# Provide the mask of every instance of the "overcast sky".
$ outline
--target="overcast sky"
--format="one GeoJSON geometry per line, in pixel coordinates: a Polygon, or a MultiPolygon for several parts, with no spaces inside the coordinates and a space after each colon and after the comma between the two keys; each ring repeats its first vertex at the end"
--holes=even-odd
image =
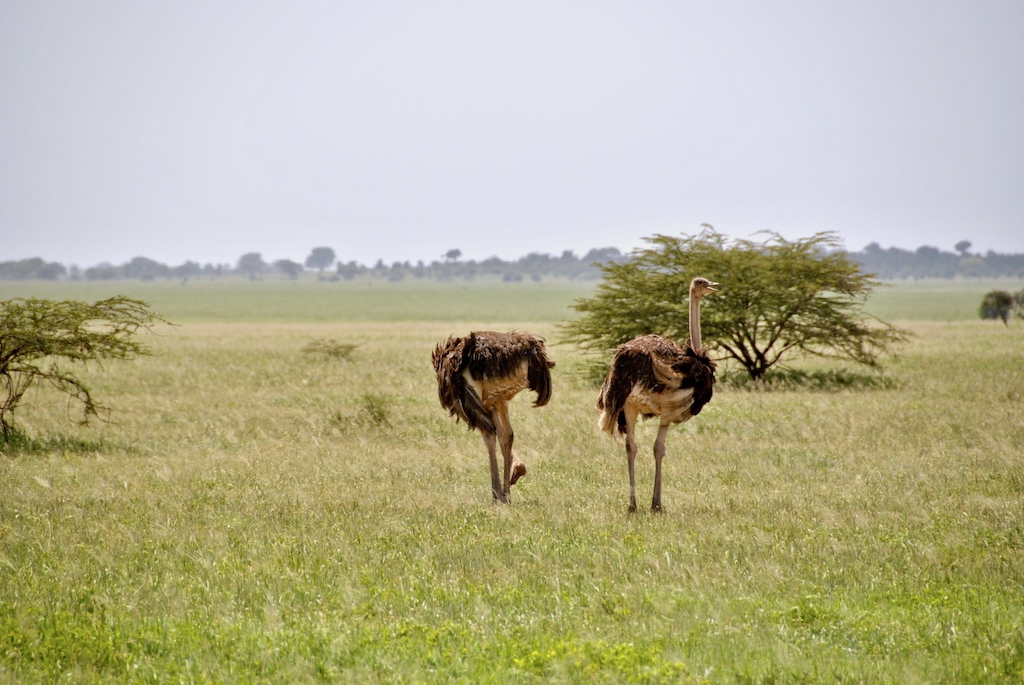
{"type": "Polygon", "coordinates": [[[946,249],[967,238],[977,249],[1024,253],[1024,1],[810,2],[405,2],[21,1],[0,0],[0,260],[38,256],[84,266],[143,255],[165,262],[235,262],[244,251],[301,261],[315,245],[332,246],[343,260],[432,260],[453,247],[476,259],[609,246],[630,249],[652,232],[695,232],[704,221],[733,237],[768,228],[792,238],[834,229],[854,251],[872,241],[911,249],[926,243],[946,249]]]}

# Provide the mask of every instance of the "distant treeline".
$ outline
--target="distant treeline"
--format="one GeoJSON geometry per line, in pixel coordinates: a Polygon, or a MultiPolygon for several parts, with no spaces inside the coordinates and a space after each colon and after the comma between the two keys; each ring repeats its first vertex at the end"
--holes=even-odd
{"type": "Polygon", "coordinates": [[[618,248],[603,248],[589,250],[582,258],[567,250],[557,257],[549,254],[531,253],[514,261],[505,261],[495,257],[480,261],[459,261],[458,255],[443,261],[419,262],[395,262],[388,266],[380,259],[372,268],[353,262],[337,263],[336,273],[340,278],[349,279],[366,275],[398,281],[408,278],[446,280],[462,279],[469,280],[482,276],[499,276],[505,281],[514,282],[526,279],[540,281],[546,277],[591,280],[600,279],[602,271],[593,264],[626,259],[618,248]]]}
{"type": "MultiPolygon", "coordinates": [[[[593,264],[629,259],[619,249],[611,247],[590,250],[580,258],[568,249],[558,256],[533,252],[512,262],[493,257],[480,261],[472,260],[462,261],[460,250],[450,250],[442,260],[393,263],[389,265],[380,260],[373,266],[336,260],[334,250],[328,247],[314,248],[303,264],[285,259],[267,263],[259,252],[246,253],[234,264],[202,264],[191,261],[172,267],[145,257],[137,257],[119,266],[103,263],[84,269],[37,258],[0,262],[0,280],[44,279],[49,280],[186,279],[190,278],[240,276],[256,280],[273,274],[294,279],[305,273],[315,273],[320,279],[337,280],[364,277],[385,279],[394,282],[410,279],[471,280],[477,277],[497,277],[510,282],[548,278],[598,280],[603,272],[593,264]]],[[[884,249],[877,243],[871,243],[861,251],[848,253],[851,258],[863,265],[865,271],[887,280],[912,278],[997,277],[1024,277],[1024,254],[1002,254],[989,251],[984,254],[969,252],[970,242],[962,241],[955,246],[956,252],[947,252],[935,247],[923,246],[913,251],[892,247],[884,249]]]]}
{"type": "Polygon", "coordinates": [[[247,253],[233,266],[229,264],[205,264],[189,261],[174,267],[141,256],[119,266],[103,263],[82,270],[73,265],[68,267],[56,262],[46,262],[40,258],[0,262],[0,280],[44,279],[49,280],[113,280],[126,279],[147,280],[240,276],[254,280],[273,275],[295,279],[307,272],[325,280],[348,280],[360,277],[380,278],[395,282],[407,279],[471,280],[477,277],[498,277],[509,282],[555,278],[597,280],[602,272],[593,264],[626,259],[618,248],[591,249],[582,258],[567,249],[559,256],[537,253],[531,253],[514,261],[505,261],[495,257],[480,261],[473,260],[461,261],[460,250],[449,250],[445,259],[429,262],[395,262],[389,265],[380,260],[372,267],[352,261],[344,262],[335,259],[333,250],[329,248],[315,248],[304,265],[290,260],[264,261],[260,253],[247,253]]]}
{"type": "Polygon", "coordinates": [[[1024,254],[1002,254],[989,251],[983,255],[970,253],[971,242],[961,241],[955,247],[956,252],[946,252],[930,246],[922,246],[913,251],[892,247],[884,249],[877,243],[871,243],[859,252],[850,253],[851,257],[863,265],[865,271],[887,280],[915,278],[998,277],[1024,277],[1024,254]]]}

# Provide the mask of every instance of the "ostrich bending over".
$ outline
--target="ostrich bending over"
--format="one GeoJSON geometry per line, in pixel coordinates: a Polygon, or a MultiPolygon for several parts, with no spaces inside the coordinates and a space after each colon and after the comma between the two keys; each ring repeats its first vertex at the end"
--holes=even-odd
{"type": "Polygon", "coordinates": [[[699,277],[692,280],[689,292],[689,317],[690,339],[683,348],[665,337],[654,335],[640,336],[618,348],[598,398],[597,407],[601,412],[599,428],[613,435],[616,427],[625,434],[630,486],[630,513],[637,510],[635,490],[634,465],[637,448],[634,432],[637,416],[659,416],[661,424],[654,447],[655,471],[652,511],[661,512],[662,459],[665,455],[665,442],[668,429],[672,424],[685,422],[697,414],[712,397],[716,366],[701,343],[699,306],[703,296],[716,290],[717,283],[699,277]]]}
{"type": "Polygon", "coordinates": [[[464,420],[471,429],[480,429],[489,455],[492,491],[495,500],[504,503],[509,501],[510,487],[528,472],[526,466],[513,452],[513,431],[509,421],[508,404],[519,392],[527,388],[538,394],[534,406],[543,406],[549,401],[551,394],[550,368],[556,365],[547,355],[543,340],[528,334],[479,331],[462,338],[450,337],[435,347],[432,358],[438,381],[438,393],[441,405],[459,420],[464,420]],[[499,476],[495,445],[497,440],[504,459],[503,481],[499,476]]]}

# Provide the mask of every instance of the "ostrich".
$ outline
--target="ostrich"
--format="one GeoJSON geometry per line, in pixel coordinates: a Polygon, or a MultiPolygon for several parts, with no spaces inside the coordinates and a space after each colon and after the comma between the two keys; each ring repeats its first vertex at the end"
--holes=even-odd
{"type": "Polygon", "coordinates": [[[504,503],[509,502],[510,486],[527,473],[526,465],[513,452],[513,432],[509,419],[508,404],[519,392],[527,388],[538,394],[534,406],[543,406],[549,401],[551,394],[550,368],[556,363],[548,357],[543,340],[527,333],[478,331],[466,337],[450,337],[435,347],[431,357],[438,381],[438,394],[441,405],[459,420],[464,420],[471,429],[480,429],[489,455],[492,492],[495,500],[504,503]],[[500,479],[496,455],[496,440],[504,458],[504,479],[500,479]]]}
{"type": "Polygon", "coordinates": [[[661,512],[662,459],[665,455],[665,443],[668,429],[672,424],[685,422],[697,414],[712,397],[716,366],[701,343],[699,306],[703,296],[716,290],[717,283],[698,277],[692,280],[689,292],[689,317],[690,339],[684,347],[660,335],[639,336],[618,348],[598,398],[597,407],[601,412],[599,428],[613,435],[616,427],[625,434],[630,486],[630,513],[637,510],[634,474],[634,465],[637,448],[634,432],[637,415],[646,417],[660,416],[660,429],[654,446],[655,472],[652,511],[661,512]]]}

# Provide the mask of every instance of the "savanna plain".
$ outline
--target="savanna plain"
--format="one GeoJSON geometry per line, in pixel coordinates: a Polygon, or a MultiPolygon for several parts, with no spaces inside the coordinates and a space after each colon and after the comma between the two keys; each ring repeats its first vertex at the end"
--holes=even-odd
{"type": "MultiPolygon", "coordinates": [[[[0,299],[27,295],[92,300],[117,293],[143,298],[172,322],[148,337],[154,356],[89,368],[83,374],[110,417],[79,427],[77,408],[46,388],[30,393],[16,416],[19,432],[0,458],[0,682],[627,682],[631,683],[1022,682],[1024,674],[1024,325],[977,320],[976,303],[993,284],[972,282],[899,284],[879,291],[868,307],[914,333],[897,358],[885,360],[884,383],[744,390],[723,382],[701,416],[669,432],[662,514],[629,514],[624,446],[596,430],[596,391],[585,354],[560,341],[558,322],[573,315],[566,306],[592,286],[573,283],[4,283],[0,299]],[[512,405],[517,449],[531,472],[513,488],[511,506],[493,505],[484,444],[440,408],[429,354],[437,340],[476,328],[531,331],[546,337],[556,362],[552,402],[536,410],[525,392],[512,405]],[[357,344],[348,357],[303,352],[309,342],[357,344]]],[[[649,501],[653,477],[653,421],[639,430],[638,498],[649,501]]],[[[811,358],[794,362],[807,371],[833,367],[811,358]]]]}

